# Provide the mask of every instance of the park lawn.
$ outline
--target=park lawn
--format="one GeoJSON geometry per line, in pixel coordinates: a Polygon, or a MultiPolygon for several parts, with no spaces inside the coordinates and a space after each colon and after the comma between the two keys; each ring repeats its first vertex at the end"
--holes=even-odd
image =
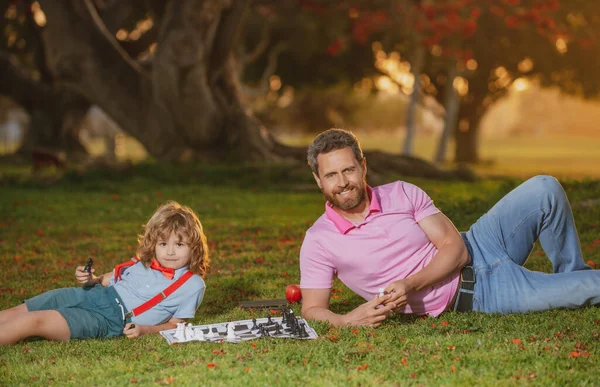
{"type": "MultiPolygon", "coordinates": [[[[600,380],[599,308],[589,308],[509,316],[447,313],[435,318],[394,316],[378,328],[333,328],[324,323],[310,322],[320,336],[318,340],[262,339],[235,344],[189,343],[170,347],[160,335],[146,336],[134,341],[122,339],[75,341],[62,343],[31,340],[0,348],[0,385],[122,385],[127,384],[226,385],[465,385],[568,384],[595,385],[600,380]]],[[[298,255],[304,232],[323,211],[323,200],[307,170],[280,166],[215,167],[163,166],[144,163],[123,172],[95,171],[82,176],[72,172],[57,182],[17,178],[14,174],[0,174],[0,307],[7,308],[41,292],[60,287],[75,286],[74,269],[92,255],[97,272],[108,271],[134,254],[140,228],[160,203],[170,198],[192,207],[199,215],[210,243],[212,261],[205,298],[192,322],[199,324],[264,317],[267,312],[239,309],[239,300],[283,298],[286,285],[299,282],[298,255]]],[[[472,183],[405,179],[423,187],[460,230],[466,229],[491,205],[520,182],[513,179],[490,179],[472,183]]],[[[600,180],[562,182],[572,202],[586,260],[600,266],[600,180]]],[[[345,313],[361,303],[343,284],[335,282],[332,310],[345,313]]],[[[543,253],[537,246],[526,266],[536,270],[551,270],[543,253]]]]}

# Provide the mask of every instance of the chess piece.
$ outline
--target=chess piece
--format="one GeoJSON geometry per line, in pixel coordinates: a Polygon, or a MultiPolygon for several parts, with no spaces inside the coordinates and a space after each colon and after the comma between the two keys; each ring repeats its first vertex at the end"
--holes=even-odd
{"type": "Polygon", "coordinates": [[[189,324],[185,327],[184,333],[185,331],[185,339],[188,340],[192,340],[194,337],[194,333],[193,328],[191,323],[187,323],[189,324]]]}
{"type": "Polygon", "coordinates": [[[93,265],[93,259],[90,257],[89,257],[85,266],[83,270],[88,273],[91,274],[92,274],[91,270],[93,265]]]}
{"type": "Polygon", "coordinates": [[[229,323],[227,327],[227,338],[230,339],[236,339],[237,337],[234,331],[234,327],[232,323],[229,323]]]}
{"type": "Polygon", "coordinates": [[[299,335],[302,339],[303,338],[309,337],[309,335],[306,330],[305,324],[303,323],[300,324],[299,335]]]}
{"type": "Polygon", "coordinates": [[[282,333],[281,330],[281,325],[277,323],[275,325],[275,335],[280,335],[282,333]]]}
{"type": "Polygon", "coordinates": [[[283,308],[281,309],[282,313],[282,319],[281,323],[284,324],[287,322],[287,312],[285,308],[283,308]]]}
{"type": "Polygon", "coordinates": [[[269,313],[267,316],[267,325],[272,325],[273,323],[272,318],[271,320],[271,316],[269,313]]]}
{"type": "Polygon", "coordinates": [[[200,341],[204,341],[204,333],[202,329],[198,327],[194,329],[194,339],[200,341]]]}
{"type": "Polygon", "coordinates": [[[252,321],[253,321],[253,325],[250,330],[258,330],[259,328],[256,323],[256,318],[253,318],[252,321]]]}
{"type": "Polygon", "coordinates": [[[298,324],[297,321],[296,317],[295,317],[292,312],[288,319],[288,327],[294,331],[296,330],[298,324]]]}
{"type": "Polygon", "coordinates": [[[173,337],[179,342],[181,342],[185,341],[185,323],[183,322],[179,323],[177,323],[177,327],[173,337]]]}
{"type": "Polygon", "coordinates": [[[212,325],[209,325],[208,327],[208,331],[206,335],[207,338],[211,338],[215,336],[212,329],[212,325]]]}

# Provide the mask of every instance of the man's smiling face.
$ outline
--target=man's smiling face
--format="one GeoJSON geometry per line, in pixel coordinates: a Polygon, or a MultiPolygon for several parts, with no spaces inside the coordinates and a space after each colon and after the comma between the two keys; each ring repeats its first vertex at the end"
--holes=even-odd
{"type": "Polygon", "coordinates": [[[317,156],[319,176],[313,173],[315,179],[323,194],[329,203],[339,210],[351,212],[365,202],[366,196],[366,163],[365,158],[359,163],[350,147],[340,149],[326,153],[322,153],[317,156]]]}

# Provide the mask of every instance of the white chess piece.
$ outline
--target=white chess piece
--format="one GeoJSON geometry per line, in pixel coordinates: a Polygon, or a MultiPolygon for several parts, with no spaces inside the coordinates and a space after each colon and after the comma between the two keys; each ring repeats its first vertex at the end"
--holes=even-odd
{"type": "Polygon", "coordinates": [[[185,341],[185,323],[183,322],[179,323],[177,323],[177,328],[175,333],[173,337],[179,342],[181,342],[185,341]]]}
{"type": "Polygon", "coordinates": [[[193,328],[191,323],[187,323],[189,324],[185,327],[185,339],[188,340],[192,340],[194,337],[194,333],[193,328]]]}
{"type": "Polygon", "coordinates": [[[209,325],[209,331],[207,337],[212,338],[216,337],[217,335],[218,334],[213,331],[213,326],[211,325],[209,325]]]}
{"type": "Polygon", "coordinates": [[[204,341],[204,334],[202,329],[198,327],[199,328],[194,328],[194,339],[200,341],[204,341]]]}
{"type": "Polygon", "coordinates": [[[237,337],[234,331],[234,327],[232,323],[229,323],[227,329],[227,338],[230,339],[236,339],[237,337]]]}

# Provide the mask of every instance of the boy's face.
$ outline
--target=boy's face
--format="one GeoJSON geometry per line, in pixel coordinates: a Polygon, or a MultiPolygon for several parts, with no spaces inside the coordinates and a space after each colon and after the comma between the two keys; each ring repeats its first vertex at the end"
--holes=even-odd
{"type": "Polygon", "coordinates": [[[190,263],[192,251],[186,239],[180,239],[176,234],[171,234],[168,240],[159,239],[155,246],[155,254],[156,258],[163,267],[168,268],[178,269],[190,263]]]}

